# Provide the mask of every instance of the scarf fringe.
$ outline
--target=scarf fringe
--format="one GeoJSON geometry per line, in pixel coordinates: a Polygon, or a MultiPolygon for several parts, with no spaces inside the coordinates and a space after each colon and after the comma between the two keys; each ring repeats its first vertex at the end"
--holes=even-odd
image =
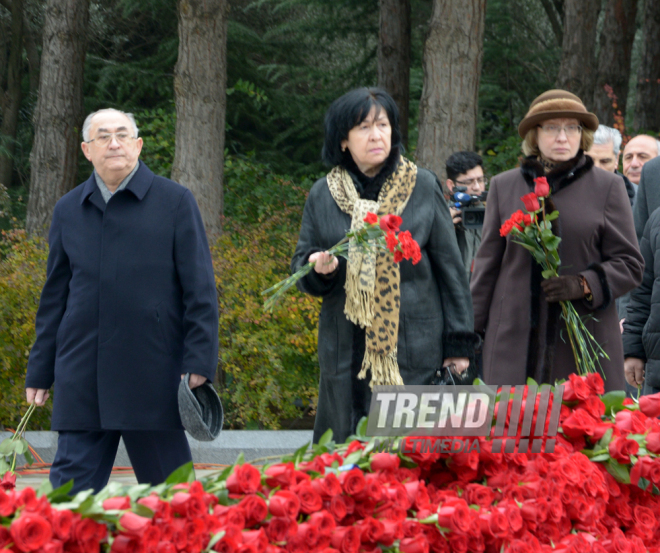
{"type": "Polygon", "coordinates": [[[345,289],[347,291],[344,312],[347,318],[353,323],[363,328],[371,326],[375,313],[373,297],[373,292],[369,293],[367,290],[358,290],[358,283],[360,278],[359,274],[356,274],[351,271],[347,271],[345,289]]]}
{"type": "Polygon", "coordinates": [[[382,355],[367,348],[364,357],[361,370],[358,374],[357,379],[365,379],[369,369],[371,373],[370,389],[374,386],[402,386],[404,383],[400,374],[397,359],[397,353],[396,349],[388,355],[382,355]]]}

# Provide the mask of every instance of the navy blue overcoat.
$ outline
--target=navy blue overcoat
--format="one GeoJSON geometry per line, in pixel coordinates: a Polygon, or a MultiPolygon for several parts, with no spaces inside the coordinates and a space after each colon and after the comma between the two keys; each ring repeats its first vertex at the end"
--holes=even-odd
{"type": "Polygon", "coordinates": [[[173,430],[182,428],[177,405],[177,391],[181,373],[197,373],[213,381],[218,359],[218,307],[213,269],[205,231],[195,199],[188,189],[168,179],[156,176],[140,161],[140,166],[125,190],[116,192],[106,205],[93,175],[59,200],[55,208],[49,236],[50,251],[46,279],[36,319],[37,338],[29,358],[26,387],[48,389],[54,384],[52,430],[173,430]]]}

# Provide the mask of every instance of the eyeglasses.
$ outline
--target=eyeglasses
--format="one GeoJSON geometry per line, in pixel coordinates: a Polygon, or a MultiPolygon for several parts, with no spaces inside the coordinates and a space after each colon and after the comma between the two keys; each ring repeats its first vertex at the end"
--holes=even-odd
{"type": "Polygon", "coordinates": [[[118,143],[123,144],[127,143],[131,139],[136,138],[125,132],[117,132],[113,133],[104,133],[99,135],[93,139],[86,142],[89,143],[96,141],[100,145],[104,146],[109,145],[113,137],[115,138],[118,143]]]}
{"type": "Polygon", "coordinates": [[[562,130],[564,131],[567,137],[574,137],[578,135],[581,131],[582,127],[579,125],[568,125],[563,127],[559,125],[546,124],[548,125],[540,125],[539,128],[545,133],[551,136],[555,137],[559,136],[562,130]]]}
{"type": "Polygon", "coordinates": [[[471,186],[475,184],[483,185],[484,186],[488,183],[488,179],[484,177],[479,177],[481,178],[476,178],[463,181],[455,181],[457,185],[466,186],[471,186]]]}

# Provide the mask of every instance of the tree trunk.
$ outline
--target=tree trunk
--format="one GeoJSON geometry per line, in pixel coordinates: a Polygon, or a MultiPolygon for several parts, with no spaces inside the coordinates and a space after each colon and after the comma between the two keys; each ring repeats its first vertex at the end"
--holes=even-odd
{"type": "Polygon", "coordinates": [[[592,104],[596,73],[595,68],[596,26],[601,6],[601,0],[565,0],[562,51],[562,59],[557,79],[557,88],[568,90],[577,95],[589,109],[592,104]]]}
{"type": "Polygon", "coordinates": [[[48,0],[44,23],[39,92],[35,115],[34,140],[31,156],[31,175],[26,227],[29,233],[43,234],[47,232],[55,203],[65,193],[72,189],[75,184],[83,118],[83,83],[87,28],[89,17],[89,0],[48,0]]]}
{"type": "Polygon", "coordinates": [[[417,159],[420,166],[430,169],[444,181],[445,161],[453,152],[461,150],[474,150],[475,144],[479,83],[482,60],[486,0],[464,0],[460,2],[449,0],[434,0],[428,36],[425,44],[423,58],[424,80],[420,108],[419,137],[417,151],[417,159]]]}
{"type": "Polygon", "coordinates": [[[12,11],[11,38],[9,60],[7,71],[7,90],[0,90],[4,97],[0,103],[2,111],[2,123],[0,127],[1,145],[6,152],[4,156],[0,149],[0,183],[7,187],[11,185],[13,166],[13,157],[15,150],[15,143],[21,99],[21,84],[23,40],[23,0],[12,0],[12,11]]]}
{"type": "Polygon", "coordinates": [[[386,90],[392,96],[399,109],[402,140],[405,147],[408,143],[409,109],[411,33],[411,9],[410,0],[380,0],[380,23],[378,53],[378,86],[386,90]]]}
{"type": "Polygon", "coordinates": [[[593,109],[602,125],[614,126],[616,111],[625,117],[631,64],[631,56],[636,27],[637,0],[608,0],[600,42],[600,49],[598,58],[596,82],[593,99],[593,109]],[[616,110],[612,105],[612,99],[608,97],[605,86],[611,87],[614,94],[617,98],[616,102],[617,106],[616,110]]]}
{"type": "Polygon", "coordinates": [[[634,121],[634,128],[638,130],[652,130],[657,131],[660,127],[660,3],[656,0],[646,0],[644,13],[642,59],[639,69],[638,75],[637,94],[634,121]]]}
{"type": "MultiPolygon", "coordinates": [[[[40,55],[37,46],[36,40],[40,32],[34,28],[38,25],[30,21],[27,11],[23,9],[23,40],[29,68],[30,94],[36,94],[38,90],[39,80],[39,73],[40,55]]],[[[1,5],[11,12],[12,10],[12,0],[0,0],[1,5]]],[[[0,72],[2,69],[4,60],[0,57],[0,72]]]]}
{"type": "Polygon", "coordinates": [[[229,6],[227,0],[179,0],[179,44],[178,59],[175,70],[174,85],[177,118],[176,125],[176,147],[172,170],[172,179],[189,188],[196,197],[207,232],[212,236],[220,235],[222,229],[221,220],[223,209],[223,159],[225,135],[226,88],[226,43],[229,6]]]}

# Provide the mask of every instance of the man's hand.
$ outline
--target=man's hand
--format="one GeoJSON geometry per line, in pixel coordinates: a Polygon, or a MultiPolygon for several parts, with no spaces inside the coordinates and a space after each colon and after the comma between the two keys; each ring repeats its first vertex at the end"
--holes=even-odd
{"type": "Polygon", "coordinates": [[[26,397],[28,404],[34,403],[38,406],[43,406],[49,397],[49,391],[45,389],[30,388],[26,388],[26,397]]]}
{"type": "MultiPolygon", "coordinates": [[[[192,374],[191,372],[189,380],[189,386],[191,390],[202,385],[203,384],[207,381],[207,378],[203,376],[196,374],[192,374]]],[[[185,375],[181,375],[181,379],[183,379],[185,375]]]]}
{"type": "Polygon", "coordinates": [[[334,256],[326,251],[327,252],[317,252],[310,255],[308,261],[310,262],[316,262],[313,269],[320,274],[329,274],[335,271],[338,265],[338,259],[334,256]]]}
{"type": "Polygon", "coordinates": [[[624,318],[619,321],[621,334],[623,334],[624,330],[623,323],[624,323],[626,319],[624,318]]]}
{"type": "Polygon", "coordinates": [[[644,384],[644,372],[645,362],[639,358],[627,357],[624,362],[624,372],[626,380],[631,386],[640,387],[644,384]]]}
{"type": "Polygon", "coordinates": [[[442,367],[448,367],[456,376],[460,375],[468,369],[469,365],[469,358],[448,358],[444,360],[442,367]]]}
{"type": "Polygon", "coordinates": [[[455,225],[459,224],[462,220],[461,216],[461,212],[460,210],[450,206],[449,209],[450,209],[450,213],[452,217],[452,220],[454,224],[455,225]]]}

